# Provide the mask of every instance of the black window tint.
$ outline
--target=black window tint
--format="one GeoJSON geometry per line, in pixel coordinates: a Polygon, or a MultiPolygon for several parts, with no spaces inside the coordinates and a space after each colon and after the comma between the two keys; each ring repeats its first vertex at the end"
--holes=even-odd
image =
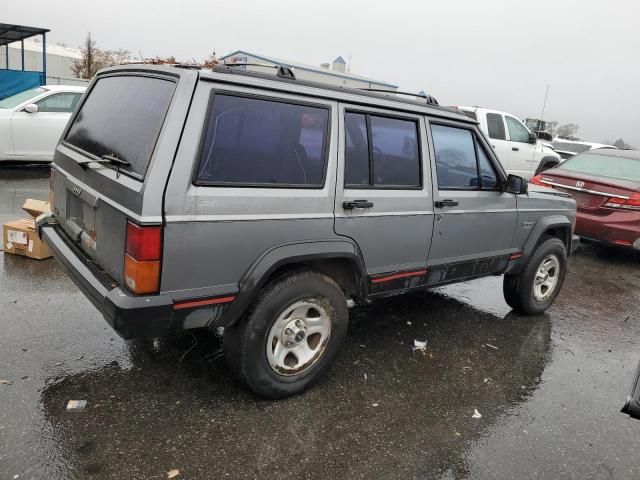
{"type": "Polygon", "coordinates": [[[197,176],[198,181],[204,183],[232,183],[248,185],[298,185],[321,186],[324,178],[326,134],[328,121],[328,109],[266,100],[218,94],[213,97],[204,137],[203,148],[197,176]]]}
{"type": "Polygon", "coordinates": [[[455,188],[466,189],[479,187],[478,172],[473,137],[473,133],[469,130],[459,128],[437,125],[432,125],[432,134],[436,160],[438,184],[440,188],[455,188]]]}
{"type": "Polygon", "coordinates": [[[368,185],[370,182],[369,159],[369,153],[366,122],[365,115],[353,113],[346,113],[345,118],[346,143],[345,156],[345,185],[349,186],[368,185]]]}
{"type": "Polygon", "coordinates": [[[75,119],[66,138],[67,142],[89,153],[98,157],[108,154],[129,162],[132,165],[120,168],[144,177],[175,88],[175,83],[157,78],[138,76],[115,76],[99,78],[75,119]]]}
{"type": "Polygon", "coordinates": [[[487,113],[487,120],[489,137],[493,139],[506,140],[506,136],[504,124],[503,120],[502,115],[490,113],[487,113]]]}
{"type": "Polygon", "coordinates": [[[420,186],[420,165],[417,130],[417,125],[414,121],[372,116],[370,116],[374,178],[374,184],[384,186],[420,186]]]}
{"type": "Polygon", "coordinates": [[[478,163],[480,175],[481,185],[483,189],[496,189],[498,185],[497,177],[495,171],[481,146],[478,143],[476,147],[478,159],[478,163]]]}

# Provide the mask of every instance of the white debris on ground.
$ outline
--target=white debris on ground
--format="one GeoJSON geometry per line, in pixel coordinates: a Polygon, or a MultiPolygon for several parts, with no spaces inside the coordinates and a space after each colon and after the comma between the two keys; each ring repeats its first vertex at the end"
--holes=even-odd
{"type": "Polygon", "coordinates": [[[424,354],[426,351],[427,344],[427,340],[426,338],[424,339],[414,339],[414,345],[411,350],[415,353],[416,351],[420,351],[424,354]]]}
{"type": "Polygon", "coordinates": [[[181,472],[177,469],[172,469],[167,472],[167,478],[172,478],[177,477],[180,473],[181,472]]]}
{"type": "Polygon", "coordinates": [[[87,402],[87,400],[69,400],[66,409],[68,411],[82,411],[86,408],[87,402]]]}
{"type": "Polygon", "coordinates": [[[13,383],[13,381],[4,379],[0,379],[0,384],[7,385],[12,385],[13,383]]]}
{"type": "Polygon", "coordinates": [[[478,410],[476,409],[474,409],[474,412],[472,416],[473,419],[478,419],[482,418],[482,416],[478,410]]]}

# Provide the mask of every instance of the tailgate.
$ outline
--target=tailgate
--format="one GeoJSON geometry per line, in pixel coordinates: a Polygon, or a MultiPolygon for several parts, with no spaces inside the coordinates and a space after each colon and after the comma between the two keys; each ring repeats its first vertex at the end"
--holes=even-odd
{"type": "Polygon", "coordinates": [[[118,283],[122,282],[127,219],[140,224],[161,224],[163,220],[163,194],[197,78],[197,72],[168,67],[142,69],[138,67],[106,69],[95,77],[64,132],[55,152],[52,168],[52,210],[59,225],[75,244],[118,283]]]}

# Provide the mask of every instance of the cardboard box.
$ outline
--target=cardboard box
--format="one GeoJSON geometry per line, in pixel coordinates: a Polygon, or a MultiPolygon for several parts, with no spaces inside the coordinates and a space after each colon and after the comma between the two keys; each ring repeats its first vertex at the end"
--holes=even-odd
{"type": "Polygon", "coordinates": [[[23,204],[23,209],[33,217],[29,219],[21,219],[5,223],[3,226],[3,250],[7,253],[24,256],[36,259],[43,259],[51,257],[52,253],[48,246],[39,238],[35,230],[35,217],[50,210],[50,206],[48,202],[30,199],[23,204]]]}

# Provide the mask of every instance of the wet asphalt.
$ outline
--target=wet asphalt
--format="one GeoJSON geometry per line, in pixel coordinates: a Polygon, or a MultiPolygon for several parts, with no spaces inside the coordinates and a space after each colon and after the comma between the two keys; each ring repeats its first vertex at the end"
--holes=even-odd
{"type": "MultiPolygon", "coordinates": [[[[216,332],[200,332],[162,341],[121,341],[53,259],[37,261],[0,253],[0,379],[13,382],[0,385],[0,479],[163,479],[175,468],[179,479],[230,478],[296,478],[555,479],[640,479],[640,423],[619,413],[640,357],[640,256],[585,243],[570,260],[568,276],[561,295],[547,314],[531,318],[514,315],[501,297],[501,278],[493,277],[451,287],[384,300],[365,308],[351,309],[348,341],[334,368],[308,393],[283,401],[265,401],[250,395],[237,384],[225,366],[220,338],[216,332]],[[85,411],[66,412],[68,400],[88,400],[85,411]],[[428,340],[426,351],[411,351],[415,338],[428,340]],[[476,408],[483,418],[471,418],[476,408]]],[[[25,198],[48,198],[47,169],[0,168],[0,223],[22,216],[20,207],[25,198]]]]}

